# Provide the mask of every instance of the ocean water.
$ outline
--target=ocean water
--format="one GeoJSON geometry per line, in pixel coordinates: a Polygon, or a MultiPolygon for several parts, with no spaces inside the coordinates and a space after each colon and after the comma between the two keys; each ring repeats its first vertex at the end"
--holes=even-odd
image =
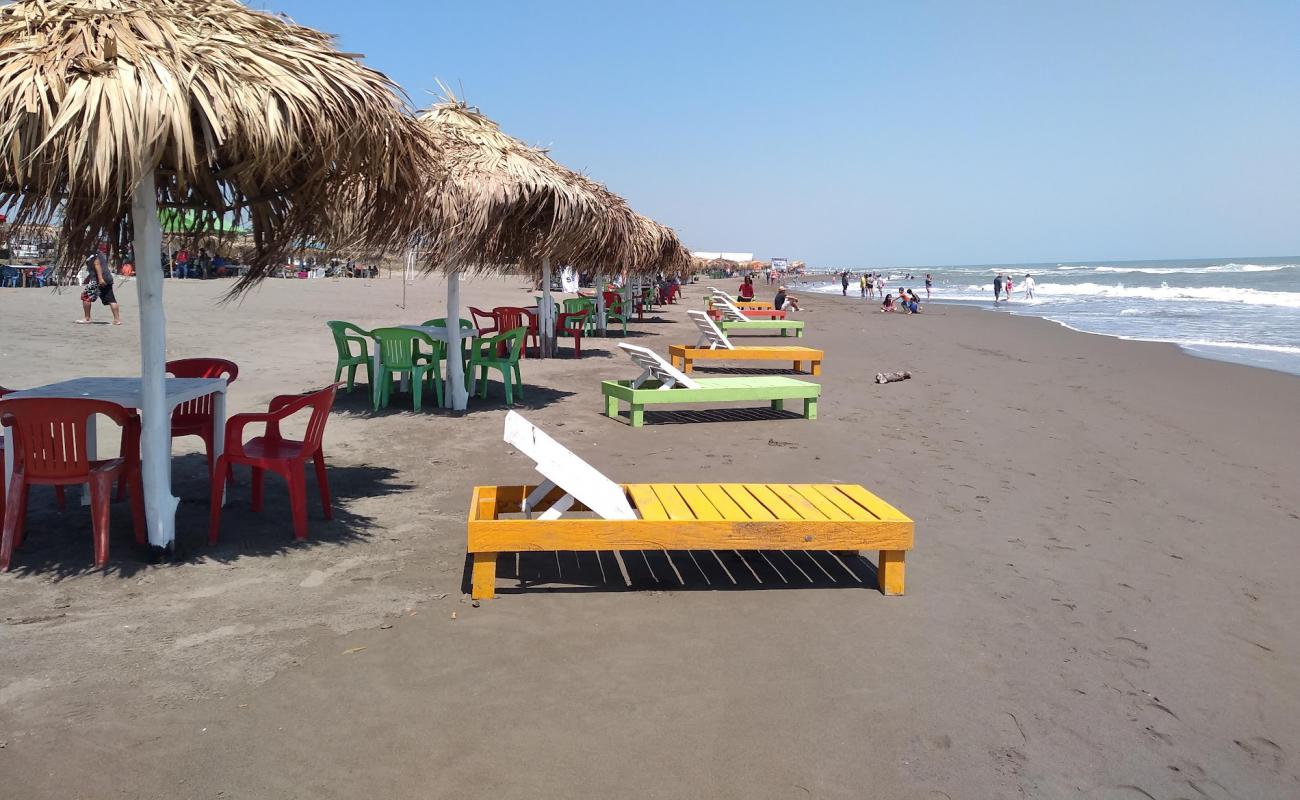
{"type": "MultiPolygon", "coordinates": [[[[889,275],[886,291],[896,294],[899,286],[911,287],[924,299],[924,276],[928,271],[934,278],[933,302],[973,305],[993,309],[993,278],[1000,272],[1013,276],[1015,285],[1012,302],[997,305],[998,312],[1044,317],[1076,330],[1121,338],[1175,343],[1196,355],[1272,369],[1300,375],[1300,257],[1255,258],[904,268],[863,268],[889,275]],[[1035,299],[1023,297],[1024,275],[1032,274],[1036,282],[1035,299]]],[[[839,282],[813,284],[814,291],[839,294],[839,282]]],[[[849,290],[852,297],[859,295],[855,276],[849,290]]]]}

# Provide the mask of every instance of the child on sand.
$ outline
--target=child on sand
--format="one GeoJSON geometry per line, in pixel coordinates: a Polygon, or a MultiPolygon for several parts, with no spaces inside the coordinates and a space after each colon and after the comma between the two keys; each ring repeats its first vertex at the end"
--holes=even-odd
{"type": "Polygon", "coordinates": [[[892,312],[895,310],[895,306],[892,294],[889,294],[885,296],[880,309],[881,313],[892,312]]]}

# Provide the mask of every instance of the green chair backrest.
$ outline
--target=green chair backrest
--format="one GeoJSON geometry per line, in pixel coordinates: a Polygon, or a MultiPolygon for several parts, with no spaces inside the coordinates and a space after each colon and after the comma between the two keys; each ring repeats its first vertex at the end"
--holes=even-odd
{"type": "MultiPolygon", "coordinates": [[[[436,318],[421,323],[422,327],[447,327],[447,318],[436,318]]],[[[476,327],[473,321],[460,318],[459,325],[461,329],[474,329],[476,327]]]]}
{"type": "Polygon", "coordinates": [[[325,323],[331,329],[339,358],[349,358],[368,355],[367,339],[371,334],[357,325],[344,321],[333,320],[325,323]],[[354,341],[359,345],[361,352],[357,354],[351,353],[351,345],[354,341]]]}
{"type": "Polygon", "coordinates": [[[564,305],[564,309],[566,313],[577,313],[586,310],[590,310],[594,312],[596,308],[595,300],[591,298],[578,297],[576,298],[567,298],[563,301],[564,305]]]}
{"type": "Polygon", "coordinates": [[[379,328],[372,331],[371,335],[376,341],[382,365],[388,369],[412,369],[415,364],[415,355],[420,352],[418,343],[423,342],[429,345],[436,358],[441,342],[436,342],[422,332],[401,328],[379,328]]]}
{"type": "Polygon", "coordinates": [[[521,326],[482,340],[481,351],[493,354],[498,352],[502,343],[508,347],[508,354],[494,359],[513,363],[518,362],[527,332],[527,327],[521,326]]]}

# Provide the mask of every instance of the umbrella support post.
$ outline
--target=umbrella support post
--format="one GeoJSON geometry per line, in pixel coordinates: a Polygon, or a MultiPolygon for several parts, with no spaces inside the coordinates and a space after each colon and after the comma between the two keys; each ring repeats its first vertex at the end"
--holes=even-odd
{"type": "Polygon", "coordinates": [[[448,332],[447,355],[447,389],[445,397],[445,405],[455,411],[466,411],[468,395],[465,385],[464,366],[462,360],[461,331],[459,323],[460,319],[460,273],[458,267],[447,271],[447,328],[448,332]]]}
{"type": "Polygon", "coordinates": [[[175,516],[179,500],[173,496],[171,488],[171,415],[166,403],[166,327],[163,303],[164,272],[160,269],[161,230],[157,206],[155,173],[149,169],[135,189],[132,199],[132,214],[135,258],[138,265],[136,282],[140,319],[140,342],[142,387],[141,410],[142,423],[141,454],[146,517],[151,558],[160,559],[174,554],[175,516]]]}
{"type": "Polygon", "coordinates": [[[551,283],[552,271],[549,257],[544,257],[542,264],[542,300],[538,308],[539,328],[539,355],[543,358],[554,357],[554,334],[555,330],[554,305],[551,290],[551,283]]]}
{"type": "Polygon", "coordinates": [[[604,276],[598,273],[593,280],[595,295],[597,324],[596,329],[598,334],[602,337],[607,336],[607,327],[606,310],[604,296],[604,276]]]}

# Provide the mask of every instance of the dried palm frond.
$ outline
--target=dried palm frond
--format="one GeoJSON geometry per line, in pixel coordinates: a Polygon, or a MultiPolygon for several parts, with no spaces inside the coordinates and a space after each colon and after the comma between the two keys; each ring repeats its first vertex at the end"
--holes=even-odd
{"type": "Polygon", "coordinates": [[[400,90],[385,76],[335,48],[333,37],[228,0],[18,0],[0,7],[0,197],[20,230],[62,219],[61,260],[66,270],[103,239],[119,245],[129,239],[130,198],[135,185],[153,169],[161,207],[193,209],[197,227],[219,219],[250,226],[255,244],[252,269],[236,289],[246,289],[299,243],[330,236],[330,228],[346,213],[356,237],[382,247],[407,238],[429,174],[439,163],[432,140],[406,111],[400,90]],[[348,182],[365,185],[365,207],[340,209],[348,182]]]}
{"type": "Polygon", "coordinates": [[[625,269],[650,273],[658,269],[648,252],[643,223],[624,201],[602,185],[553,161],[546,153],[505,134],[479,110],[452,98],[418,115],[441,149],[446,180],[429,186],[429,204],[435,215],[425,229],[431,234],[424,247],[430,266],[452,264],[473,270],[537,270],[545,257],[553,264],[613,273],[625,269]]]}

